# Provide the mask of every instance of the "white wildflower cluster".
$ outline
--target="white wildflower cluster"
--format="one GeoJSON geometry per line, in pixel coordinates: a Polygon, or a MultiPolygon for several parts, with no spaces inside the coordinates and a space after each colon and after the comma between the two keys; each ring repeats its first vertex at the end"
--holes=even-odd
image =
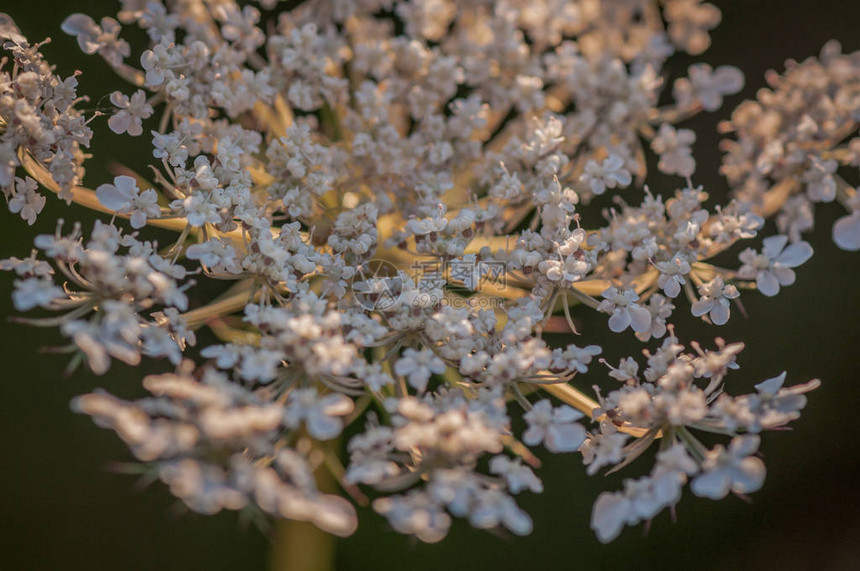
{"type": "Polygon", "coordinates": [[[139,240],[133,235],[125,234],[115,226],[96,222],[90,240],[84,242],[77,227],[69,235],[62,235],[60,226],[55,235],[36,236],[35,245],[40,252],[35,251],[26,259],[11,258],[0,263],[0,269],[14,271],[17,277],[13,299],[15,308],[23,312],[39,306],[62,314],[56,317],[25,320],[35,325],[60,327],[62,334],[74,340],[71,348],[80,350],[93,371],[100,374],[108,371],[112,357],[134,366],[140,362],[142,354],[151,357],[166,357],[178,364],[186,345],[195,343],[195,334],[188,330],[182,312],[188,309],[188,301],[184,291],[192,282],[185,281],[187,270],[158,254],[157,243],[139,240]],[[55,286],[53,266],[39,259],[40,254],[51,261],[63,277],[64,287],[55,286]],[[152,311],[160,306],[163,311],[152,311]]]}
{"type": "Polygon", "coordinates": [[[275,516],[311,522],[335,535],[350,535],[357,525],[354,509],[349,502],[340,497],[321,493],[316,488],[312,461],[299,450],[309,448],[298,428],[297,413],[308,416],[327,413],[326,406],[316,410],[323,401],[303,395],[300,410],[244,388],[212,369],[203,372],[200,380],[192,377],[193,363],[184,361],[176,373],[148,376],[142,382],[152,397],[129,402],[100,391],[77,397],[72,404],[73,410],[91,416],[98,425],[116,431],[137,459],[148,464],[154,475],[168,485],[172,492],[196,512],[211,514],[227,509],[258,509],[275,516]],[[275,434],[294,439],[294,447],[274,449],[275,434]]]}
{"type": "Polygon", "coordinates": [[[76,74],[64,79],[56,75],[39,51],[41,44],[31,45],[21,34],[9,16],[0,13],[0,36],[5,54],[0,61],[0,189],[7,200],[10,211],[18,214],[32,226],[47,201],[38,191],[38,184],[30,176],[16,177],[17,168],[25,161],[36,161],[47,170],[47,179],[42,184],[51,184],[61,197],[71,202],[71,188],[82,180],[84,156],[82,147],[88,147],[92,136],[85,117],[74,105],[82,99],[77,96],[77,81],[76,74]]]}
{"type": "Polygon", "coordinates": [[[591,523],[601,542],[677,503],[687,482],[694,494],[710,498],[755,492],[766,470],[756,455],[760,433],[796,419],[816,381],[784,389],[784,375],[761,383],[754,394],[732,397],[722,389],[742,344],[717,341],[717,350],[684,352],[673,325],[676,310],[718,326],[728,322],[743,290],[775,297],[813,253],[800,234],[812,230],[812,203],[840,199],[851,211],[834,229],[839,246],[860,249],[860,197],[839,174],[860,164],[858,74],[860,54],[844,55],[828,44],[820,59],[790,65],[786,76],[768,76],[772,89],[735,110],[723,171],[736,190],[728,204],[710,206],[706,190],[695,185],[694,132],[677,124],[698,113],[715,111],[744,85],[739,69],[694,64],[667,89],[665,62],[676,52],[700,54],[721,12],[700,0],[587,0],[514,2],[430,0],[237,4],[230,0],[124,2],[116,19],[73,14],[62,25],[86,53],[99,54],[127,84],[110,93],[110,118],[84,118],[74,77],[61,81],[8,17],[0,14],[4,59],[0,68],[0,184],[11,211],[32,223],[45,203],[41,189],[106,214],[84,240],[80,228],[36,238],[34,254],[0,262],[15,275],[15,308],[55,313],[23,321],[61,329],[73,361],[105,374],[114,359],[135,366],[143,357],[167,357],[177,371],[142,380],[151,397],[130,402],[100,391],[77,398],[72,407],[118,433],[139,461],[195,511],[248,510],[312,523],[344,536],[358,525],[351,501],[318,491],[313,473],[328,469],[357,504],[366,500],[398,530],[432,543],[445,537],[455,516],[478,528],[528,534],[534,525],[514,496],[543,490],[535,453],[582,454],[588,474],[627,465],[652,446],[659,448],[651,473],[597,499],[591,523]],[[149,178],[130,172],[84,187],[81,148],[90,141],[89,120],[103,121],[112,133],[151,142],[149,178]],[[633,357],[596,372],[592,363],[604,348],[592,342],[568,344],[544,333],[577,333],[576,317],[592,309],[605,319],[589,339],[615,334],[632,343],[652,343],[644,370],[633,357]],[[646,185],[648,159],[678,184],[652,192],[646,185]],[[151,43],[133,54],[122,25],[141,27],[151,43]],[[595,401],[570,382],[605,377],[595,401]],[[177,234],[165,248],[144,237],[150,226],[177,234]],[[707,449],[695,432],[723,434],[727,441],[707,449]],[[201,327],[218,339],[192,351],[201,327]],[[774,216],[779,233],[754,241],[774,216]],[[342,436],[351,422],[362,428],[342,436]]]}
{"type": "Polygon", "coordinates": [[[758,205],[767,216],[775,215],[778,229],[795,243],[800,241],[800,235],[814,229],[814,204],[839,201],[850,213],[837,221],[833,228],[833,239],[839,247],[848,250],[860,250],[860,199],[855,186],[848,182],[860,170],[860,137],[857,132],[860,121],[860,53],[842,54],[840,45],[832,40],[824,46],[818,58],[810,58],[802,62],[788,61],[783,76],[771,71],[766,77],[770,89],[760,89],[756,100],[742,103],[721,126],[722,131],[733,134],[734,138],[723,142],[726,153],[721,170],[736,189],[737,196],[747,203],[758,205]]]}
{"type": "Polygon", "coordinates": [[[818,380],[784,389],[785,373],[756,385],[757,393],[733,397],[723,391],[727,371],[737,368],[736,356],[743,348],[742,342],[728,345],[717,338],[717,350],[705,351],[695,344],[695,353],[684,353],[684,348],[674,336],[669,336],[653,354],[647,352],[647,367],[639,375],[639,365],[631,358],[624,359],[611,375],[625,384],[600,398],[600,408],[593,413],[600,421],[599,429],[590,434],[582,447],[584,460],[591,474],[606,466],[613,472],[630,463],[659,441],[657,461],[650,475],[636,480],[626,480],[622,492],[603,492],[595,503],[591,523],[600,540],[606,542],[617,536],[624,526],[651,519],[664,508],[674,506],[680,501],[684,484],[689,481],[694,495],[720,500],[730,491],[741,494],[757,491],[764,482],[765,464],[755,456],[761,430],[781,427],[797,418],[806,404],[805,393],[818,387],[818,380]],[[734,436],[727,450],[722,444],[709,450],[696,436],[695,431],[734,436]]]}
{"type": "Polygon", "coordinates": [[[503,454],[505,437],[510,431],[503,393],[500,389],[479,389],[473,398],[467,398],[462,390],[454,389],[419,398],[409,396],[386,401],[386,408],[391,414],[391,427],[370,424],[365,433],[350,440],[351,463],[346,478],[348,482],[374,485],[382,489],[411,489],[405,494],[379,498],[374,501],[374,508],[386,516],[394,528],[429,542],[439,541],[447,534],[452,515],[466,518],[473,526],[484,529],[502,526],[521,536],[532,530],[532,520],[516,503],[512,496],[526,489],[540,491],[541,483],[528,466],[503,454]],[[478,459],[489,458],[489,475],[477,471],[478,459]]]}

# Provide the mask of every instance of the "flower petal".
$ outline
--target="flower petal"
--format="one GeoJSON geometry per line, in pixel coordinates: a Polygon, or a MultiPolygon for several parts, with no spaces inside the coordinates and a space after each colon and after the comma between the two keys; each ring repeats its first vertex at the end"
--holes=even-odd
{"type": "Polygon", "coordinates": [[[730,451],[732,455],[739,457],[748,456],[755,453],[758,449],[760,444],[760,437],[756,435],[745,435],[733,438],[730,444],[730,451]]]}
{"type": "Polygon", "coordinates": [[[99,27],[93,19],[85,14],[76,13],[67,17],[61,24],[61,30],[67,34],[76,36],[82,34],[98,35],[100,31],[99,27]]]}
{"type": "Polygon", "coordinates": [[[625,330],[630,325],[631,317],[627,309],[618,307],[608,321],[610,330],[617,333],[625,330]]]}
{"type": "Polygon", "coordinates": [[[757,274],[756,282],[759,290],[763,294],[770,297],[774,296],[779,292],[780,286],[776,276],[771,271],[764,271],[757,274]]]}
{"type": "Polygon", "coordinates": [[[784,249],[775,260],[777,263],[790,268],[796,267],[806,262],[813,254],[813,250],[810,244],[804,241],[801,241],[791,245],[784,249]]]}
{"type": "Polygon", "coordinates": [[[131,207],[131,200],[129,196],[118,191],[114,185],[110,184],[101,184],[96,190],[96,195],[100,203],[107,208],[116,212],[127,212],[131,207]]]}
{"type": "Polygon", "coordinates": [[[761,393],[766,393],[774,396],[783,385],[786,377],[786,372],[784,371],[778,376],[761,382],[755,385],[755,388],[761,393]]]}
{"type": "Polygon", "coordinates": [[[553,424],[549,426],[545,441],[545,445],[548,450],[555,453],[574,452],[578,450],[584,441],[586,436],[586,432],[584,427],[577,423],[571,423],[567,424],[553,424]]]}
{"type": "Polygon", "coordinates": [[[763,240],[763,244],[762,253],[770,259],[775,260],[785,247],[789,239],[787,235],[776,235],[768,237],[763,240]]]}
{"type": "Polygon", "coordinates": [[[860,212],[855,212],[854,214],[840,218],[833,226],[832,237],[837,246],[844,250],[853,251],[860,250],[860,212]]]}
{"type": "Polygon", "coordinates": [[[759,457],[750,456],[742,460],[739,465],[733,476],[732,490],[738,493],[750,493],[759,490],[762,486],[766,476],[766,470],[764,462],[759,457]]]}
{"type": "Polygon", "coordinates": [[[637,332],[644,332],[649,330],[652,318],[651,314],[647,309],[640,306],[632,304],[628,306],[627,310],[631,317],[631,328],[637,332]]]}
{"type": "Polygon", "coordinates": [[[691,484],[691,488],[694,494],[698,496],[716,500],[721,499],[727,495],[731,484],[731,478],[721,470],[713,470],[715,471],[706,472],[695,478],[691,484]]]}
{"type": "Polygon", "coordinates": [[[591,521],[591,527],[595,532],[599,540],[603,543],[608,543],[618,536],[627,520],[631,508],[630,501],[620,494],[607,492],[602,492],[593,506],[591,521]]]}
{"type": "Polygon", "coordinates": [[[709,314],[711,321],[716,325],[724,325],[728,320],[730,316],[730,310],[729,303],[726,299],[719,302],[715,303],[709,314]]]}
{"type": "Polygon", "coordinates": [[[132,122],[132,118],[127,112],[120,112],[111,116],[108,120],[108,126],[115,134],[122,134],[128,130],[132,122]]]}
{"type": "Polygon", "coordinates": [[[700,299],[692,304],[691,311],[694,316],[699,317],[707,313],[713,308],[714,302],[712,299],[700,299]]]}
{"type": "Polygon", "coordinates": [[[771,271],[778,281],[781,286],[787,286],[791,285],[795,282],[796,278],[796,273],[791,269],[786,267],[774,266],[771,271]]]}
{"type": "Polygon", "coordinates": [[[680,292],[681,288],[680,282],[677,279],[669,278],[663,289],[664,293],[669,297],[674,298],[678,296],[680,292]]]}

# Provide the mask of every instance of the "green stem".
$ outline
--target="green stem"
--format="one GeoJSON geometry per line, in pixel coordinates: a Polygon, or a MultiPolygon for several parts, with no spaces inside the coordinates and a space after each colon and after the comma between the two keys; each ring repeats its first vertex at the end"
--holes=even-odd
{"type": "MultiPolygon", "coordinates": [[[[333,571],[335,562],[336,537],[307,522],[280,519],[275,521],[271,539],[269,567],[270,571],[333,571]]],[[[338,485],[332,472],[323,463],[313,472],[319,492],[330,493],[336,490],[338,485]]]]}
{"type": "Polygon", "coordinates": [[[287,520],[278,520],[275,525],[272,540],[269,567],[270,571],[330,571],[334,569],[335,538],[310,523],[287,520]]]}

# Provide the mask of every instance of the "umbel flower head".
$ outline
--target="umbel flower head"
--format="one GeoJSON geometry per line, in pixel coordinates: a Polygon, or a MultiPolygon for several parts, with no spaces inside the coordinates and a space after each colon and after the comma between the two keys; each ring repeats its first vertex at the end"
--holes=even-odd
{"type": "Polygon", "coordinates": [[[675,312],[688,312],[715,327],[739,317],[730,307],[743,295],[775,296],[794,283],[813,250],[802,236],[813,228],[815,204],[837,200],[849,211],[833,228],[838,246],[860,249],[860,198],[842,174],[860,166],[860,57],[828,43],[819,58],[793,63],[723,123],[724,174],[734,189],[727,203],[707,207],[708,193],[696,184],[695,133],[675,124],[698,113],[715,111],[743,87],[743,75],[734,67],[694,64],[669,87],[663,65],[676,53],[700,54],[721,12],[700,0],[543,2],[433,1],[293,3],[123,2],[116,19],[73,14],[61,26],[87,54],[99,55],[126,82],[110,95],[110,117],[85,116],[75,74],[62,79],[6,15],[0,15],[0,186],[12,213],[33,224],[51,193],[105,214],[92,228],[59,223],[54,234],[37,236],[30,256],[0,261],[0,269],[15,273],[13,300],[18,311],[52,312],[26,321],[60,329],[77,364],[103,375],[116,364],[167,358],[166,371],[141,380],[150,396],[130,401],[101,390],[75,398],[71,408],[118,434],[138,461],[194,511],[244,510],[313,523],[327,532],[348,536],[358,525],[354,504],[367,501],[398,531],[431,543],[445,538],[453,518],[525,535],[536,525],[516,501],[519,494],[542,492],[535,453],[580,454],[587,474],[619,470],[657,447],[651,472],[597,497],[590,524],[602,542],[678,503],[686,490],[711,499],[757,491],[765,479],[765,463],[755,455],[762,433],[797,419],[817,381],[785,387],[785,373],[756,385],[756,393],[731,395],[727,382],[743,343],[680,341],[675,312]],[[104,121],[112,136],[132,136],[151,163],[148,177],[129,171],[112,178],[83,170],[93,121],[104,121]],[[632,347],[617,367],[595,361],[608,334],[632,347]],[[647,156],[651,151],[662,174],[677,177],[675,186],[648,189],[647,156]],[[319,490],[314,473],[329,469],[350,498],[319,490]],[[132,48],[123,38],[126,26],[144,29],[150,44],[132,48]],[[579,331],[576,317],[595,309],[606,321],[579,331]],[[168,245],[154,241],[150,226],[176,233],[168,245]],[[729,250],[740,259],[732,268],[712,263],[729,250]],[[202,302],[195,286],[202,281],[219,296],[202,302]],[[208,328],[218,341],[196,346],[200,328],[208,328]],[[701,433],[719,434],[725,441],[707,448],[701,433]],[[561,343],[544,332],[582,334],[561,343]],[[778,234],[759,236],[774,217],[778,234]],[[592,385],[595,399],[577,388],[592,385]]]}

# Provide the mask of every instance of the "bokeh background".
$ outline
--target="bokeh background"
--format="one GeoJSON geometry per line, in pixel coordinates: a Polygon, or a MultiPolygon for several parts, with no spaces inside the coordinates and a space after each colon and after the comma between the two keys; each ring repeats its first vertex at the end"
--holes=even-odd
{"type": "MultiPolygon", "coordinates": [[[[535,518],[535,532],[527,538],[490,534],[457,523],[446,541],[429,547],[397,534],[367,508],[360,511],[360,531],[335,546],[338,570],[573,569],[860,569],[860,321],[860,254],[839,251],[830,241],[830,226],[841,213],[837,205],[826,205],[819,210],[818,227],[810,241],[817,254],[799,270],[797,283],[772,300],[752,292],[743,297],[750,320],[734,313],[728,326],[716,329],[686,317],[677,322],[681,340],[714,338],[746,342],[740,370],[729,377],[729,392],[745,392],[755,383],[788,369],[790,385],[820,376],[823,384],[792,431],[764,434],[762,451],[768,464],[767,483],[749,505],[733,496],[718,503],[684,494],[675,524],[664,511],[644,534],[643,527],[629,528],[611,545],[599,545],[588,526],[591,504],[602,490],[619,488],[622,477],[638,476],[643,468],[634,464],[617,476],[588,478],[576,455],[550,457],[540,472],[546,493],[522,497],[522,504],[535,518]]],[[[110,472],[112,463],[131,460],[125,446],[110,432],[95,427],[88,418],[72,414],[67,404],[73,396],[101,386],[127,398],[140,395],[139,378],[166,365],[132,368],[116,364],[101,378],[82,370],[63,377],[66,357],[39,350],[62,341],[56,333],[10,322],[12,277],[0,276],[0,569],[265,569],[271,544],[268,535],[239,521],[233,512],[206,518],[180,510],[163,485],[141,486],[134,477],[110,472]]],[[[713,44],[703,61],[739,66],[748,77],[742,94],[729,98],[723,111],[687,122],[699,134],[695,149],[699,166],[696,181],[716,198],[725,197],[725,183],[716,173],[719,162],[715,124],[743,99],[753,97],[767,69],[781,69],[785,59],[815,55],[828,38],[839,39],[847,52],[860,49],[860,5],[844,0],[711,0],[723,10],[723,24],[712,33],[713,44]]],[[[109,0],[15,0],[3,4],[31,41],[53,38],[44,51],[62,76],[84,69],[79,92],[93,94],[93,108],[100,97],[122,86],[98,57],[85,57],[58,26],[70,12],[84,12],[96,18],[116,13],[116,2],[109,0]]],[[[28,255],[34,234],[53,232],[55,218],[93,220],[89,214],[51,199],[34,228],[10,214],[0,214],[0,257],[28,255]]],[[[139,168],[148,158],[137,141],[108,133],[105,119],[94,121],[96,131],[86,181],[91,188],[112,178],[108,157],[139,168]]],[[[600,319],[586,314],[581,323],[589,341],[603,335],[610,361],[640,349],[624,336],[611,336],[600,319]]],[[[654,179],[651,189],[665,196],[672,193],[677,181],[654,179]]],[[[683,73],[690,61],[682,57],[672,61],[671,74],[683,73]]],[[[581,380],[586,388],[599,378],[592,373],[581,380]]]]}

